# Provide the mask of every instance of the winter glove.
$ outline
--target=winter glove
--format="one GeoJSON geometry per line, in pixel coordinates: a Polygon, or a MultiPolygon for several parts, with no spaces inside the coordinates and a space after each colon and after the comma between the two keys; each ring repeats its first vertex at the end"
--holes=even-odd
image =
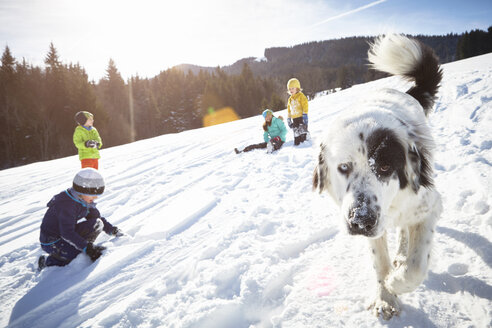
{"type": "Polygon", "coordinates": [[[287,121],[287,123],[290,129],[291,128],[292,130],[293,124],[292,119],[290,118],[288,118],[287,121]]]}
{"type": "Polygon", "coordinates": [[[307,114],[303,114],[303,121],[306,126],[308,125],[308,115],[307,114]]]}
{"type": "Polygon", "coordinates": [[[271,139],[270,140],[267,146],[267,153],[271,153],[276,150],[280,149],[282,142],[281,138],[278,136],[275,137],[271,139]]]}
{"type": "Polygon", "coordinates": [[[96,245],[94,247],[93,243],[88,243],[85,249],[84,249],[86,254],[88,255],[93,262],[97,260],[102,254],[102,252],[106,249],[105,247],[96,245]]]}
{"type": "Polygon", "coordinates": [[[85,147],[88,148],[96,148],[97,146],[97,142],[93,140],[87,140],[85,143],[85,147]]]}
{"type": "Polygon", "coordinates": [[[281,138],[278,136],[275,137],[270,140],[272,143],[276,143],[281,142],[281,138]]]}
{"type": "Polygon", "coordinates": [[[114,236],[119,237],[124,236],[124,233],[120,229],[115,226],[111,232],[110,234],[114,236]]]}

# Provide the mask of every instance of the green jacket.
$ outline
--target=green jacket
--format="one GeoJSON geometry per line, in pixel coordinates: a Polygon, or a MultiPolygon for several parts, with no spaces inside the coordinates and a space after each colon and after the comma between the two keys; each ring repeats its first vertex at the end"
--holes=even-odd
{"type": "Polygon", "coordinates": [[[102,140],[96,128],[94,126],[89,130],[79,125],[76,128],[73,135],[73,141],[75,146],[77,147],[80,160],[85,159],[99,159],[100,157],[99,150],[102,146],[102,140]],[[89,140],[94,140],[100,143],[99,148],[89,148],[85,147],[85,142],[89,140]]]}
{"type": "Polygon", "coordinates": [[[285,138],[286,136],[287,130],[284,123],[282,119],[276,117],[272,117],[272,121],[270,126],[268,126],[267,131],[264,132],[264,141],[268,143],[270,139],[278,136],[283,140],[281,141],[285,142],[285,138]]]}

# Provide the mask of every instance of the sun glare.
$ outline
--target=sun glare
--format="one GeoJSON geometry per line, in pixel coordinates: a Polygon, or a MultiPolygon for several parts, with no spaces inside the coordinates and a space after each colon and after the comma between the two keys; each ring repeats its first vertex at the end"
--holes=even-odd
{"type": "Polygon", "coordinates": [[[71,20],[66,21],[74,27],[67,30],[67,37],[71,42],[71,46],[67,48],[74,55],[78,54],[92,62],[100,61],[100,57],[112,58],[121,72],[126,76],[138,74],[142,75],[155,74],[159,71],[183,63],[193,63],[200,64],[200,59],[204,59],[214,48],[204,42],[203,33],[214,33],[215,23],[207,17],[199,7],[201,2],[191,4],[186,1],[121,1],[99,1],[91,0],[74,3],[71,9],[74,14],[71,20]],[[84,33],[78,33],[74,42],[73,28],[78,25],[84,27],[77,29],[84,33]]]}
{"type": "MultiPolygon", "coordinates": [[[[302,43],[306,34],[311,34],[314,39],[319,38],[314,35],[321,27],[307,31],[304,27],[312,26],[312,17],[317,15],[314,9],[320,11],[319,8],[293,1],[281,2],[265,2],[261,0],[254,0],[247,2],[233,2],[225,0],[194,1],[190,0],[170,1],[144,0],[139,1],[121,0],[89,0],[81,1],[47,0],[48,5],[38,4],[37,11],[49,12],[48,17],[43,17],[49,27],[44,29],[44,40],[52,41],[60,52],[62,60],[68,58],[73,62],[78,62],[86,69],[90,76],[103,77],[110,58],[114,60],[116,66],[125,78],[135,75],[151,77],[166,69],[179,64],[192,64],[202,66],[224,66],[246,57],[263,57],[264,48],[302,43]],[[300,17],[296,14],[300,9],[306,14],[300,17]],[[294,20],[296,24],[287,24],[294,20]]],[[[326,34],[322,34],[319,39],[326,38],[326,34]]]]}

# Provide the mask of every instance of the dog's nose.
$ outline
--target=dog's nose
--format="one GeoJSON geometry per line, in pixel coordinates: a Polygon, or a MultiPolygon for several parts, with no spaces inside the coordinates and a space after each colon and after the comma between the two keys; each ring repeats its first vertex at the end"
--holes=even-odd
{"type": "Polygon", "coordinates": [[[352,234],[360,234],[370,236],[375,228],[377,221],[377,216],[375,211],[369,206],[370,202],[368,198],[363,195],[359,195],[354,205],[350,208],[348,218],[348,222],[349,232],[352,234]]]}
{"type": "Polygon", "coordinates": [[[365,208],[356,207],[351,210],[350,213],[348,225],[351,234],[360,234],[368,236],[372,234],[373,230],[376,226],[377,220],[376,214],[371,209],[365,208]]]}

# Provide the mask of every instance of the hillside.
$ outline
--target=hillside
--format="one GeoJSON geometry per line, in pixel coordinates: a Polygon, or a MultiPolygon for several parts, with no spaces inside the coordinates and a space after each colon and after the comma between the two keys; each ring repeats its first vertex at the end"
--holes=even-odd
{"type": "MultiPolygon", "coordinates": [[[[367,65],[367,52],[369,48],[369,43],[373,41],[374,37],[351,37],[339,39],[310,42],[289,47],[274,47],[265,49],[263,61],[253,57],[240,59],[232,65],[221,67],[224,72],[236,75],[240,74],[245,64],[249,66],[255,75],[263,77],[275,78],[283,85],[285,81],[294,76],[298,77],[303,83],[303,87],[309,95],[313,95],[320,91],[337,87],[346,87],[351,85],[369,81],[384,76],[375,72],[368,72],[367,65]]],[[[456,60],[456,51],[458,42],[461,36],[456,34],[450,34],[443,36],[426,36],[420,35],[414,37],[433,48],[443,64],[456,60]]],[[[200,70],[212,73],[216,68],[184,64],[176,67],[186,72],[190,71],[197,75],[200,70]]]]}
{"type": "MultiPolygon", "coordinates": [[[[65,267],[48,268],[39,273],[35,270],[37,258],[42,254],[38,243],[39,225],[51,197],[69,186],[79,167],[77,155],[0,171],[0,326],[20,327],[260,327],[487,327],[492,323],[492,170],[492,53],[444,65],[444,76],[435,109],[430,118],[437,146],[434,182],[443,197],[444,211],[437,225],[432,266],[427,279],[416,291],[402,296],[403,313],[386,323],[374,317],[366,309],[373,292],[374,273],[369,262],[364,238],[348,236],[340,225],[339,211],[328,196],[311,192],[311,177],[316,157],[316,141],[294,148],[290,130],[285,145],[278,153],[268,155],[262,150],[236,156],[232,148],[262,141],[262,117],[257,116],[225,124],[167,135],[102,150],[100,166],[108,187],[98,201],[100,212],[129,235],[118,239],[100,236],[97,242],[109,248],[94,265],[84,254],[65,267]]],[[[360,85],[310,101],[310,129],[313,137],[318,138],[338,113],[350,110],[353,102],[381,87],[393,87],[404,91],[409,85],[396,76],[360,85]]]]}

